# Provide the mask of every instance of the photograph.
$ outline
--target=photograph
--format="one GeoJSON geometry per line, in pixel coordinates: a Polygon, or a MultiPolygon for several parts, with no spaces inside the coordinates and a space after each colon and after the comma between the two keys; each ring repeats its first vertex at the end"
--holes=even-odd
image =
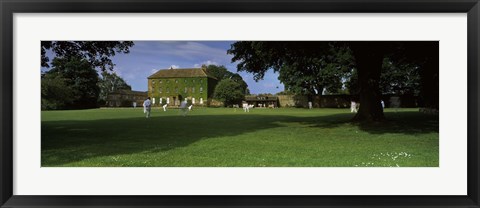
{"type": "Polygon", "coordinates": [[[0,208],[7,207],[198,207],[256,208],[357,207],[438,207],[480,208],[479,140],[480,50],[480,0],[419,0],[407,1],[387,0],[303,1],[285,0],[233,1],[187,0],[183,1],[157,0],[140,1],[118,0],[67,1],[63,0],[0,0],[1,15],[0,98],[1,129],[0,156],[0,208]]]}
{"type": "Polygon", "coordinates": [[[312,167],[348,167],[357,168],[380,167],[388,168],[409,167],[439,167],[439,41],[319,41],[193,40],[189,41],[153,40],[78,41],[74,40],[42,40],[40,73],[41,83],[41,167],[312,167]]]}

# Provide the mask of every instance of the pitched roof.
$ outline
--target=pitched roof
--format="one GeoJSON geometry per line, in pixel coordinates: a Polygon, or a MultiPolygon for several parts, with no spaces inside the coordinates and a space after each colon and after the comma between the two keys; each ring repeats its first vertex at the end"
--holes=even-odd
{"type": "Polygon", "coordinates": [[[159,70],[155,73],[148,77],[148,79],[157,78],[173,78],[192,77],[207,77],[211,78],[216,79],[216,78],[208,74],[205,69],[199,68],[183,68],[179,69],[163,69],[159,70]]]}

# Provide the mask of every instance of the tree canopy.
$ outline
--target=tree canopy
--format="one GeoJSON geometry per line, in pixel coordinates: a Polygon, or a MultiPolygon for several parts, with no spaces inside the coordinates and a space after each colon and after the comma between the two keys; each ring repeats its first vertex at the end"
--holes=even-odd
{"type": "Polygon", "coordinates": [[[238,104],[243,100],[245,95],[244,90],[240,83],[236,82],[235,80],[229,79],[223,79],[216,85],[214,93],[214,97],[219,100],[223,102],[225,107],[230,105],[233,104],[238,104]]]}
{"type": "Polygon", "coordinates": [[[60,74],[49,73],[43,75],[41,81],[41,106],[42,110],[53,110],[62,109],[66,108],[66,106],[71,104],[75,99],[75,95],[73,89],[67,84],[67,80],[60,74]]]}
{"type": "Polygon", "coordinates": [[[55,57],[68,59],[75,57],[87,60],[90,65],[95,68],[98,67],[103,71],[108,70],[106,69],[113,70],[114,64],[110,58],[117,53],[130,53],[130,48],[135,44],[131,41],[41,41],[41,67],[50,67],[49,61],[50,61],[46,51],[51,51],[55,57]]]}
{"type": "MultiPolygon", "coordinates": [[[[290,91],[299,92],[304,94],[321,93],[321,89],[328,88],[333,91],[339,87],[341,83],[355,89],[359,96],[360,108],[354,119],[358,121],[378,121],[384,119],[383,110],[380,103],[382,93],[380,87],[382,70],[384,66],[384,58],[388,56],[397,63],[402,61],[410,63],[420,63],[421,68],[426,68],[422,71],[435,71],[435,60],[438,60],[438,42],[429,42],[371,41],[351,41],[347,42],[325,41],[240,41],[232,44],[228,53],[233,55],[232,62],[238,62],[237,70],[253,73],[256,80],[261,80],[267,70],[272,69],[280,73],[280,79],[290,91]]],[[[424,91],[432,92],[435,84],[427,84],[434,82],[429,73],[419,73],[422,77],[422,84],[424,91]]],[[[391,66],[387,66],[391,76],[402,69],[391,66]]],[[[411,69],[413,74],[416,68],[406,67],[411,69]]],[[[409,65],[398,65],[404,67],[409,65]]],[[[387,77],[383,77],[389,82],[387,77]]]]}
{"type": "MultiPolygon", "coordinates": [[[[45,73],[44,77],[42,80],[42,85],[48,82],[50,76],[57,76],[62,78],[64,82],[62,85],[65,91],[74,93],[69,97],[62,97],[56,96],[55,99],[64,99],[72,102],[65,102],[64,108],[70,109],[77,108],[87,108],[98,107],[97,102],[99,94],[99,87],[97,86],[98,80],[98,75],[96,70],[85,60],[75,57],[69,58],[54,58],[52,62],[52,69],[45,73]]],[[[57,100],[52,103],[63,103],[57,100]]]]}
{"type": "Polygon", "coordinates": [[[239,74],[228,71],[226,67],[222,65],[219,66],[215,65],[208,65],[207,68],[207,73],[217,78],[217,81],[220,82],[225,79],[230,79],[234,81],[240,85],[243,94],[250,94],[247,84],[239,74]]]}
{"type": "Polygon", "coordinates": [[[119,90],[131,90],[131,86],[126,83],[126,81],[115,73],[110,73],[106,71],[103,71],[99,80],[98,84],[99,90],[100,88],[99,99],[99,103],[101,104],[105,103],[110,93],[119,90]]]}

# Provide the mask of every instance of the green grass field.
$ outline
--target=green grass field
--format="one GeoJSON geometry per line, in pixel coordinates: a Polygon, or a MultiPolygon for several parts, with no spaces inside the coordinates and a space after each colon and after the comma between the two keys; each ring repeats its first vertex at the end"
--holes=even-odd
{"type": "Polygon", "coordinates": [[[386,108],[387,122],[374,124],[351,123],[350,119],[354,116],[348,109],[252,109],[250,113],[245,113],[240,109],[236,111],[230,108],[197,108],[184,117],[175,108],[164,112],[159,109],[152,109],[152,118],[145,119],[142,107],[135,109],[104,109],[61,111],[42,111],[42,148],[41,163],[43,167],[56,167],[60,166],[75,167],[367,167],[439,167],[439,151],[438,116],[419,113],[417,109],[400,109],[398,113],[386,108]]]}

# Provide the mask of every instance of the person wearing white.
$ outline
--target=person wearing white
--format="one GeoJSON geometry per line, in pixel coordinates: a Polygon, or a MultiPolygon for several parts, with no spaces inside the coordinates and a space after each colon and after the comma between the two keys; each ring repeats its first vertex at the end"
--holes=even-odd
{"type": "Polygon", "coordinates": [[[190,105],[188,108],[189,111],[191,111],[191,110],[193,106],[194,105],[190,105]]]}
{"type": "Polygon", "coordinates": [[[183,116],[185,116],[187,112],[187,105],[186,107],[187,103],[186,101],[182,101],[179,108],[180,108],[181,112],[182,112],[183,116]]]}
{"type": "Polygon", "coordinates": [[[144,109],[144,113],[146,113],[146,118],[149,118],[150,116],[151,108],[151,104],[150,97],[149,97],[144,101],[143,105],[144,109]]]}
{"type": "Polygon", "coordinates": [[[357,108],[356,103],[355,101],[351,101],[351,112],[357,112],[357,108]]]}
{"type": "Polygon", "coordinates": [[[250,105],[249,107],[248,103],[244,103],[242,106],[244,110],[244,112],[249,112],[250,105]]]}
{"type": "Polygon", "coordinates": [[[164,104],[163,106],[163,110],[166,111],[167,105],[168,104],[164,104]]]}

